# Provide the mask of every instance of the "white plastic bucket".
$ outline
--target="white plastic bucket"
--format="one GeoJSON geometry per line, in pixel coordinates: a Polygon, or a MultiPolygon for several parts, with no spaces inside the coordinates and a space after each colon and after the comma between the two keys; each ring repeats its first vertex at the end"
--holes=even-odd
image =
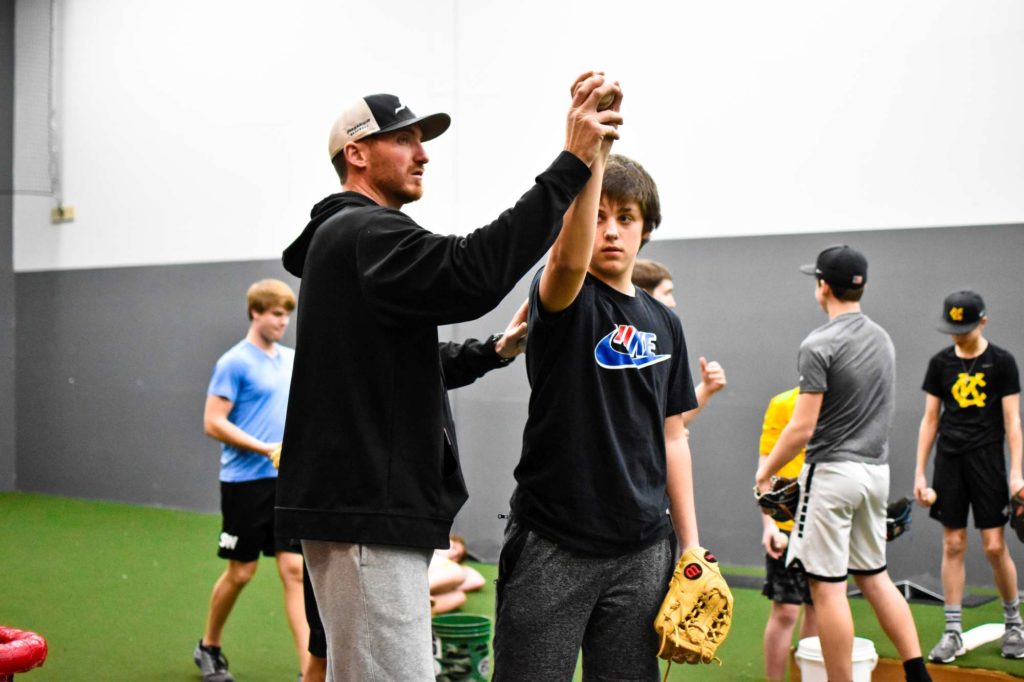
{"type": "MultiPolygon", "coordinates": [[[[803,682],[828,682],[820,641],[818,637],[810,637],[799,641],[795,656],[803,682]]],[[[873,642],[867,638],[854,637],[852,654],[853,672],[853,682],[871,682],[871,674],[877,664],[878,658],[873,642]]]]}

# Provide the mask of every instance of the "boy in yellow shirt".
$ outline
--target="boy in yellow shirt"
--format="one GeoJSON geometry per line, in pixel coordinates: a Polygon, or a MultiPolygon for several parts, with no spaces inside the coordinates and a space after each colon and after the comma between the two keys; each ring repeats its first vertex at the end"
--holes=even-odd
{"type": "MultiPolygon", "coordinates": [[[[763,531],[761,543],[766,553],[766,577],[762,594],[772,601],[771,609],[764,633],[765,678],[769,680],[784,680],[793,630],[800,615],[801,604],[805,607],[800,629],[800,638],[816,636],[817,630],[810,592],[804,572],[799,562],[786,568],[785,551],[794,521],[778,522],[766,514],[762,514],[763,531]]],[[[761,457],[766,457],[771,451],[780,434],[791,418],[799,391],[798,386],[772,397],[765,414],[759,448],[761,457]]],[[[802,451],[776,474],[781,477],[798,478],[804,462],[804,451],[802,451]]]]}

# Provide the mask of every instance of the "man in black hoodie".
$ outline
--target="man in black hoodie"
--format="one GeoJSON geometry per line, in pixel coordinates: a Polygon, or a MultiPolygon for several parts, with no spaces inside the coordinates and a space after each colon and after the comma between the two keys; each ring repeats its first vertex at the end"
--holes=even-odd
{"type": "Polygon", "coordinates": [[[437,326],[474,319],[493,309],[554,242],[566,211],[586,182],[604,137],[617,138],[619,88],[599,74],[587,73],[576,80],[567,120],[565,149],[520,199],[493,222],[463,237],[437,235],[419,226],[399,208],[421,197],[424,167],[429,160],[422,143],[443,133],[451,121],[445,113],[418,118],[396,96],[367,95],[339,117],[330,134],[329,153],[345,191],[329,196],[313,208],[311,222],[284,254],[285,269],[301,278],[296,353],[277,492],[276,527],[281,536],[300,538],[327,636],[330,680],[433,680],[427,571],[431,550],[447,546],[452,519],[467,498],[445,386],[458,384],[444,374],[438,357],[437,326]],[[613,100],[613,107],[597,111],[603,100],[613,100]]]}

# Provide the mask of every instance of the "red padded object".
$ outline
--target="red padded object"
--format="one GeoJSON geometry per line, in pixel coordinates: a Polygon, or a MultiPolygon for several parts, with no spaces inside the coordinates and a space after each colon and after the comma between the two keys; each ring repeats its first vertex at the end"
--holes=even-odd
{"type": "Polygon", "coordinates": [[[0,679],[5,675],[26,672],[43,664],[47,655],[47,645],[45,640],[42,636],[35,633],[0,626],[0,679]]]}

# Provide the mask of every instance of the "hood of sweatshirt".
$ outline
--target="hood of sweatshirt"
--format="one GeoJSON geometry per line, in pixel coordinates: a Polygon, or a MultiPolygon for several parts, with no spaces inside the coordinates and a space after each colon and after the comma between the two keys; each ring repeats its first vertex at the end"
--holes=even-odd
{"type": "Polygon", "coordinates": [[[297,239],[284,250],[282,259],[284,267],[289,273],[301,279],[309,246],[316,231],[325,221],[345,208],[377,205],[373,200],[358,192],[348,191],[330,195],[320,201],[313,206],[310,215],[311,219],[297,239]]]}

